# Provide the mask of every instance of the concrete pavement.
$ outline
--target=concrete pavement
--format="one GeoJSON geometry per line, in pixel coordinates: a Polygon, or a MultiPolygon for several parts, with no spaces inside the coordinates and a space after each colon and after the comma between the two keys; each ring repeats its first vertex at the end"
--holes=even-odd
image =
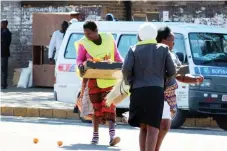
{"type": "MultiPolygon", "coordinates": [[[[69,150],[72,151],[76,150],[87,151],[91,150],[96,151],[121,151],[139,151],[138,138],[139,130],[125,125],[117,125],[117,135],[121,137],[122,140],[117,147],[109,147],[108,144],[109,140],[108,131],[107,127],[102,126],[100,130],[100,145],[90,145],[91,135],[92,137],[92,131],[91,124],[84,124],[79,121],[75,120],[69,120],[37,118],[9,117],[2,117],[0,127],[0,151],[13,151],[17,150],[30,151],[38,151],[42,150],[47,151],[65,151],[69,150]],[[38,144],[33,144],[33,138],[37,137],[39,140],[38,144]],[[63,146],[58,148],[57,141],[63,141],[63,146]]],[[[166,138],[160,151],[220,151],[224,151],[227,147],[227,132],[217,129],[197,129],[186,129],[172,130],[168,133],[166,138]]]]}
{"type": "MultiPolygon", "coordinates": [[[[56,118],[67,119],[79,119],[79,115],[74,113],[73,114],[73,109],[74,103],[67,103],[56,101],[54,100],[53,89],[51,88],[28,88],[26,89],[13,87],[8,89],[4,90],[1,91],[1,115],[8,116],[34,117],[56,118]]],[[[217,125],[215,121],[214,121],[210,118],[201,119],[191,118],[192,119],[187,119],[185,123],[184,122],[184,126],[197,127],[217,127],[217,125]]],[[[125,122],[123,118],[119,117],[117,117],[117,122],[121,122],[119,123],[125,122]]]]}
{"type": "Polygon", "coordinates": [[[1,113],[2,115],[11,116],[34,117],[65,118],[74,118],[79,119],[78,115],[72,112],[74,104],[72,103],[67,103],[56,101],[54,99],[53,93],[53,89],[45,88],[30,88],[26,89],[20,88],[8,88],[10,89],[2,90],[1,95],[1,113]]]}
{"type": "Polygon", "coordinates": [[[53,89],[51,88],[27,88],[27,89],[12,87],[13,88],[5,89],[1,90],[1,106],[16,107],[22,107],[39,108],[43,108],[50,109],[48,108],[65,109],[72,109],[72,105],[74,105],[75,104],[61,102],[55,101],[54,98],[53,89]]]}
{"type": "MultiPolygon", "coordinates": [[[[54,100],[53,89],[51,88],[27,88],[27,89],[12,87],[13,88],[6,89],[1,91],[1,115],[7,116],[11,116],[32,117],[41,117],[52,118],[73,119],[79,119],[79,115],[77,113],[73,113],[73,111],[74,103],[69,103],[56,101],[54,100]]],[[[118,117],[117,120],[119,122],[123,122],[123,119],[118,117]]]]}

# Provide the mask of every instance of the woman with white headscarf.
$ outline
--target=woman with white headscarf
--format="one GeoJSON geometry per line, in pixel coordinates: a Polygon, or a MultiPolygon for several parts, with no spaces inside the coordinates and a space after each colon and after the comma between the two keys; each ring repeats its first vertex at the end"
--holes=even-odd
{"type": "Polygon", "coordinates": [[[145,23],[140,26],[139,30],[138,37],[139,42],[134,46],[130,48],[124,62],[122,72],[126,83],[130,85],[130,94],[129,120],[128,122],[131,126],[140,128],[140,132],[139,141],[141,151],[155,151],[162,116],[164,101],[164,81],[165,77],[173,77],[176,73],[176,69],[172,60],[167,46],[162,44],[157,44],[156,39],[157,33],[157,29],[153,24],[149,23],[145,23]]]}
{"type": "Polygon", "coordinates": [[[106,13],[105,20],[108,21],[116,21],[116,20],[113,14],[112,13],[108,13],[107,15],[106,13]]]}
{"type": "Polygon", "coordinates": [[[78,22],[78,19],[74,18],[73,18],[69,21],[69,25],[73,24],[74,23],[78,22]]]}

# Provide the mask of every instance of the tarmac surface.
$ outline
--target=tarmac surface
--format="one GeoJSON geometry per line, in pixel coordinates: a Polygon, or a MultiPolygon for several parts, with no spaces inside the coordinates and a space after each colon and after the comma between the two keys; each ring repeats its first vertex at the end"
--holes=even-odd
{"type": "MultiPolygon", "coordinates": [[[[103,125],[99,131],[100,141],[98,145],[91,145],[90,142],[92,135],[92,131],[91,124],[84,124],[77,120],[67,120],[40,118],[11,117],[10,117],[3,116],[1,119],[0,128],[0,151],[13,151],[17,150],[22,151],[72,151],[76,150],[87,151],[109,151],[139,151],[139,146],[138,142],[139,130],[125,125],[117,125],[116,130],[116,134],[121,137],[121,142],[115,147],[111,147],[108,145],[109,141],[108,128],[103,125]],[[36,144],[32,143],[34,138],[38,138],[39,142],[36,144]],[[62,141],[63,144],[60,148],[57,144],[57,141],[62,141]]],[[[185,128],[187,129],[172,130],[168,133],[162,147],[160,151],[222,151],[226,150],[227,146],[227,132],[217,129],[207,129],[189,128],[185,128]]]]}

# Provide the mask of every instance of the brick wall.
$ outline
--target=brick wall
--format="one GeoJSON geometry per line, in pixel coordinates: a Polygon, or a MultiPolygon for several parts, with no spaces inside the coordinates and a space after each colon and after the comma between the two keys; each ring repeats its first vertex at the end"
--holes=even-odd
{"type": "Polygon", "coordinates": [[[12,33],[11,56],[9,63],[9,85],[12,84],[13,70],[16,68],[27,67],[28,63],[28,60],[32,60],[32,13],[37,12],[64,12],[79,11],[84,13],[85,18],[91,15],[103,15],[107,13],[114,13],[115,17],[121,20],[124,20],[124,5],[122,2],[106,1],[97,2],[95,1],[86,2],[82,1],[72,2],[57,2],[53,4],[49,2],[44,2],[40,3],[39,1],[27,2],[26,1],[22,3],[13,1],[5,1],[1,3],[1,18],[6,18],[9,22],[9,28],[12,33]],[[103,8],[102,9],[101,13],[99,8],[103,8]]]}
{"type": "Polygon", "coordinates": [[[23,50],[23,42],[21,42],[21,35],[22,31],[21,26],[21,6],[19,2],[11,2],[5,1],[7,2],[1,2],[1,16],[2,20],[4,18],[8,20],[9,24],[8,26],[10,30],[12,33],[12,40],[10,48],[11,52],[11,57],[9,60],[9,85],[11,85],[13,73],[13,69],[22,66],[24,66],[25,60],[26,59],[22,59],[23,54],[24,55],[28,55],[23,50]],[[19,61],[21,65],[18,65],[19,61]]]}
{"type": "MultiPolygon", "coordinates": [[[[31,48],[32,40],[32,12],[69,12],[73,10],[76,11],[82,11],[86,18],[89,14],[98,15],[103,15],[109,12],[114,14],[117,19],[121,20],[125,20],[126,16],[126,11],[123,2],[113,1],[75,1],[53,2],[55,3],[41,1],[43,2],[41,4],[39,1],[23,2],[15,2],[5,1],[1,3],[1,18],[5,18],[9,20],[9,29],[11,30],[12,34],[11,57],[9,63],[9,82],[11,82],[14,67],[15,68],[27,67],[28,61],[32,59],[32,46],[31,48]],[[102,8],[100,13],[100,7],[102,8]]],[[[219,25],[227,28],[227,4],[223,2],[161,2],[137,2],[132,2],[132,14],[137,13],[143,14],[149,12],[159,12],[160,18],[162,20],[162,11],[169,11],[170,15],[170,20],[175,21],[192,22],[211,25],[219,25]]]]}
{"type": "Polygon", "coordinates": [[[133,2],[132,14],[137,14],[135,13],[144,14],[151,12],[158,12],[159,14],[160,21],[162,21],[162,12],[165,11],[169,11],[169,20],[172,21],[176,21],[192,23],[197,23],[211,25],[216,25],[224,27],[227,27],[227,3],[223,1],[221,2],[216,2],[218,1],[212,2],[159,2],[161,3],[155,2],[140,2],[136,1],[138,2],[133,2]]]}

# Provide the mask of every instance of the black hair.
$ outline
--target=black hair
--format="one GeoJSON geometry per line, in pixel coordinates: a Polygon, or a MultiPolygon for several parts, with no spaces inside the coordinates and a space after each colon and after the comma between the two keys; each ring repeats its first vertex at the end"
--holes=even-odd
{"type": "Polygon", "coordinates": [[[69,23],[67,21],[63,21],[62,24],[63,25],[67,25],[67,27],[69,23]]]}
{"type": "Polygon", "coordinates": [[[93,31],[97,30],[97,26],[95,22],[91,20],[88,20],[90,21],[86,21],[83,25],[84,30],[85,29],[89,29],[93,31]]]}
{"type": "Polygon", "coordinates": [[[5,23],[6,23],[7,26],[8,24],[8,20],[4,19],[0,22],[5,23]]]}
{"type": "Polygon", "coordinates": [[[162,27],[158,29],[158,33],[156,39],[158,43],[162,43],[160,42],[164,39],[167,39],[170,35],[171,34],[171,30],[167,25],[166,27],[162,27]]]}

